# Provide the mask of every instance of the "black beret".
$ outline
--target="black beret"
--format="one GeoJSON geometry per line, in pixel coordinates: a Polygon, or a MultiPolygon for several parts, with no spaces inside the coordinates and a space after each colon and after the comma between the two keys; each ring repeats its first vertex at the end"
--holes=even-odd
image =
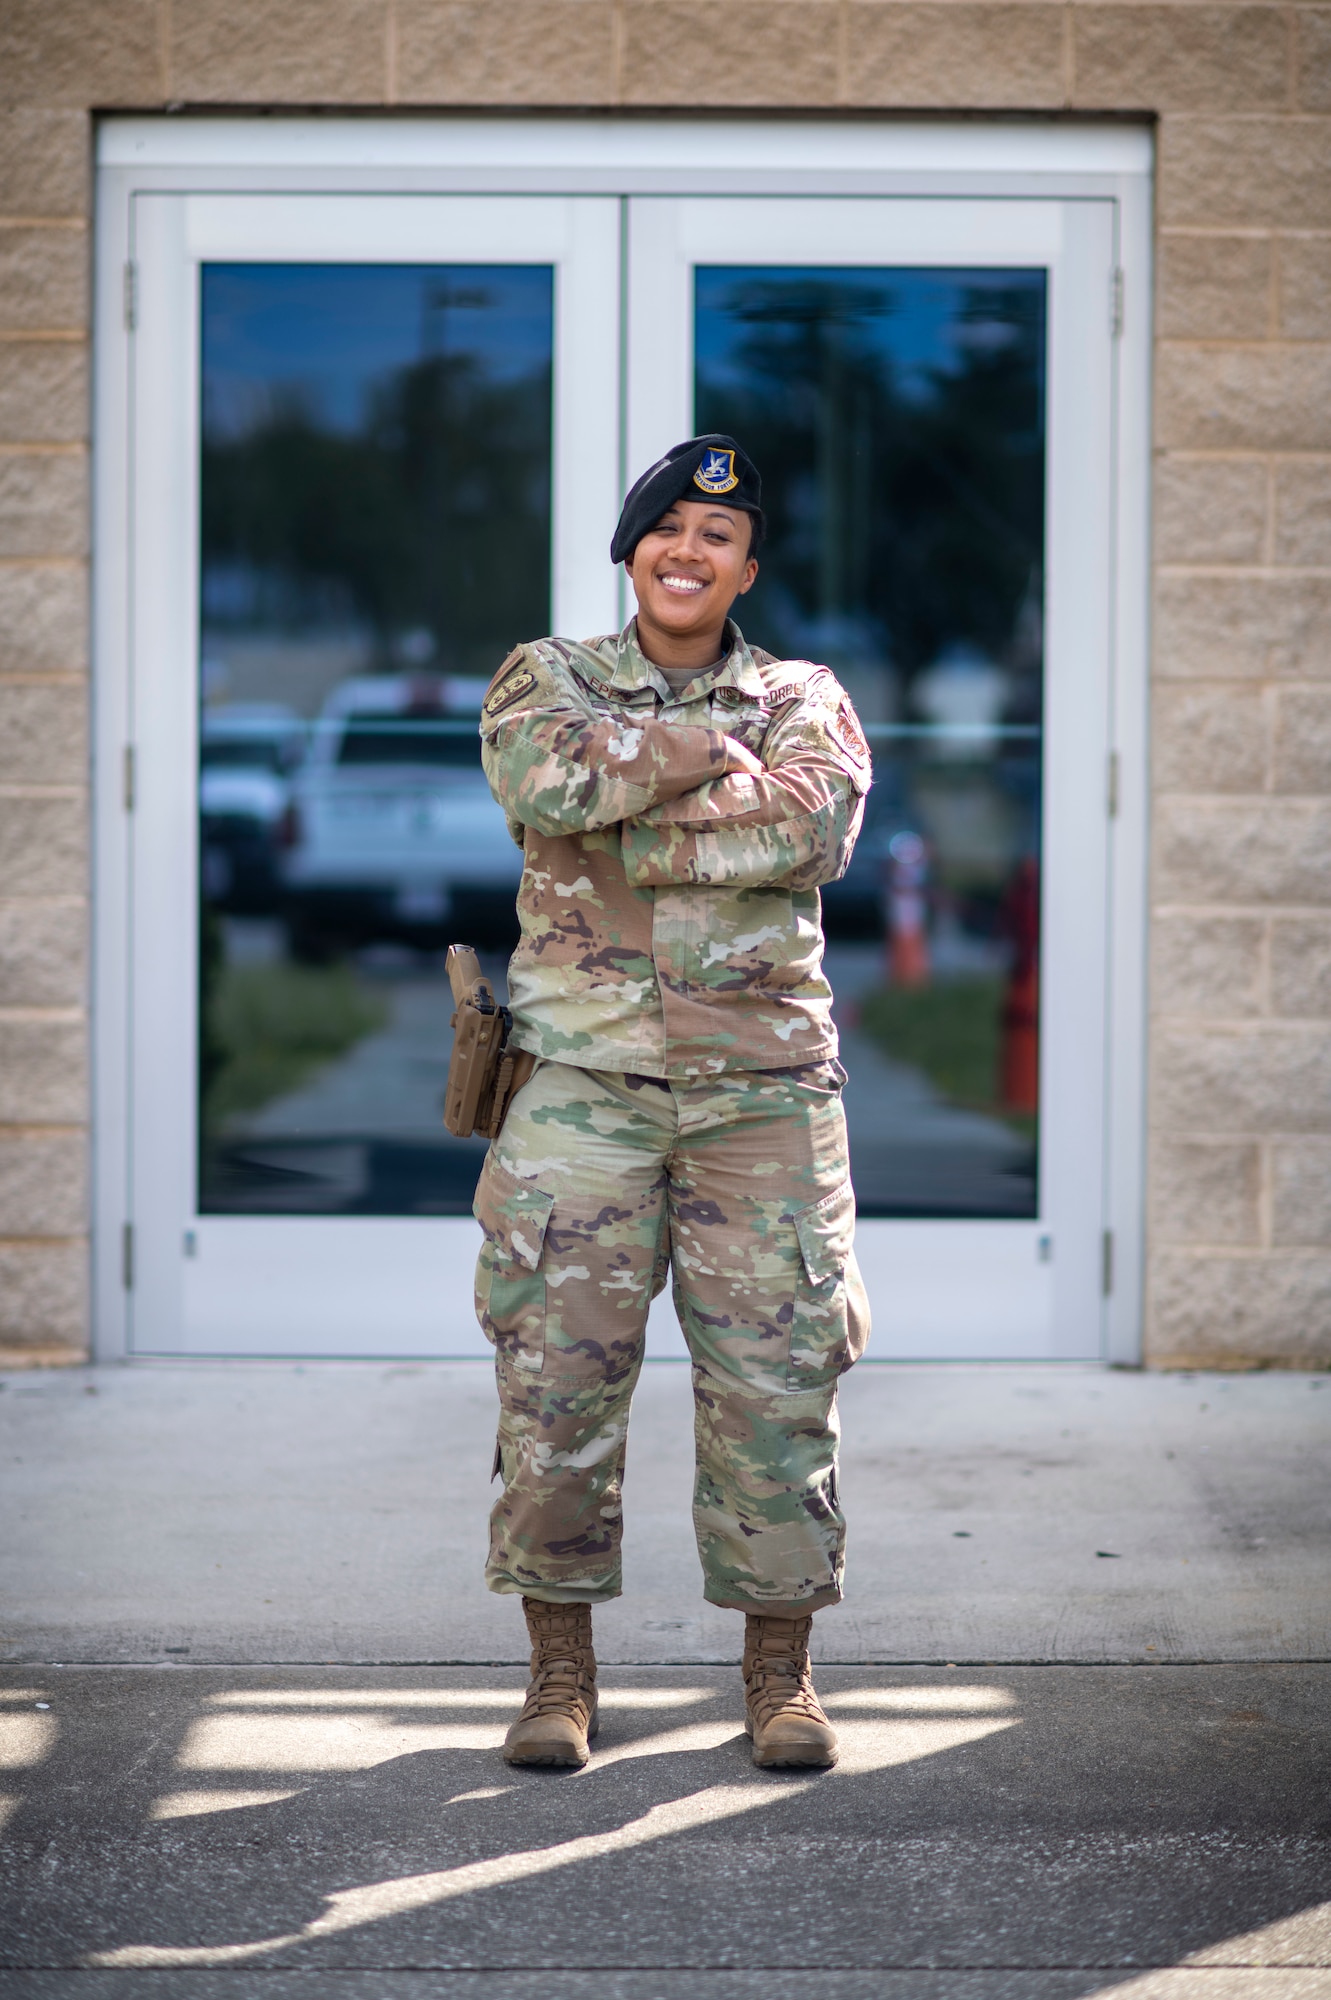
{"type": "Polygon", "coordinates": [[[757,469],[734,439],[724,434],[705,434],[676,445],[637,480],[626,497],[609,552],[615,564],[630,558],[637,544],[670,507],[684,499],[712,499],[729,508],[747,513],[753,518],[756,538],[760,541],[766,528],[761,503],[761,482],[757,469]]]}

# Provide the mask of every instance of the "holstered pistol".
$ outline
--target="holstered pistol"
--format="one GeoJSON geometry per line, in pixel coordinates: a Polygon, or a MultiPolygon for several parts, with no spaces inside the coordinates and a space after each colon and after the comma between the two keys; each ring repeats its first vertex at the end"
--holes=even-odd
{"type": "Polygon", "coordinates": [[[446,967],[455,1004],[451,1022],[454,1038],[444,1099],[443,1124],[453,1135],[464,1137],[479,1134],[492,1140],[498,1136],[510,1101],[534,1069],[536,1059],[525,1051],[508,1049],[512,1020],[509,1009],[499,1006],[473,947],[453,944],[447,953],[446,967]]]}

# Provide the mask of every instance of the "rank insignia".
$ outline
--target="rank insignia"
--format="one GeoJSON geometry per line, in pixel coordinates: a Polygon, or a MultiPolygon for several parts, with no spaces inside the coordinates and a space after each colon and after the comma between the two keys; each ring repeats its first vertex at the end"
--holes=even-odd
{"type": "Polygon", "coordinates": [[[720,495],[732,491],[739,483],[739,476],[734,466],[735,450],[708,447],[693,477],[693,483],[708,495],[720,495]]]}
{"type": "Polygon", "coordinates": [[[484,700],[483,707],[485,715],[492,717],[509,707],[536,685],[536,675],[527,667],[518,667],[502,677],[484,700]]]}

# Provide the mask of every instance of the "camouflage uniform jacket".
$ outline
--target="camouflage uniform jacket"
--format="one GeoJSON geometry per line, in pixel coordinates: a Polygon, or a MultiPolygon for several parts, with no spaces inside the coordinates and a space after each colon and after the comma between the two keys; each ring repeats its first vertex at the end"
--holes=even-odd
{"type": "Polygon", "coordinates": [[[518,901],[521,935],[509,974],[516,1046],[579,1067],[684,1079],[727,1070],[783,1068],[836,1053],[830,989],[823,974],[819,885],[845,873],[870,780],[870,756],[849,699],[828,669],[751,650],[733,624],[725,660],[676,695],[638,647],[633,621],[621,634],[577,643],[551,637],[520,647],[503,664],[486,694],[481,723],[483,761],[489,782],[526,857],[518,901]],[[762,761],[764,776],[741,770],[736,741],[762,761]]]}

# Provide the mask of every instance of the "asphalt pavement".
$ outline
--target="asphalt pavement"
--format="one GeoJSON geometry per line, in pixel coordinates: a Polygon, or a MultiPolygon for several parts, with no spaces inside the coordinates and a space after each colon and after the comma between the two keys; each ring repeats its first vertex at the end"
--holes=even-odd
{"type": "Polygon", "coordinates": [[[843,1761],[829,1774],[755,1772],[742,1733],[737,1616],[701,1608],[689,1530],[688,1371],[658,1362],[643,1377],[630,1445],[625,1599],[597,1617],[606,1710],[594,1758],[583,1774],[508,1771],[497,1750],[522,1688],[520,1617],[479,1585],[494,1398],[484,1363],[438,1366],[161,1366],[7,1376],[0,1398],[0,1995],[15,2000],[634,2000],[842,2000],[1304,2000],[1331,1995],[1331,1383],[1314,1376],[1152,1376],[1071,1368],[860,1368],[846,1383],[844,1494],[852,1529],[847,1604],[818,1618],[819,1685],[843,1738],[843,1761]]]}

